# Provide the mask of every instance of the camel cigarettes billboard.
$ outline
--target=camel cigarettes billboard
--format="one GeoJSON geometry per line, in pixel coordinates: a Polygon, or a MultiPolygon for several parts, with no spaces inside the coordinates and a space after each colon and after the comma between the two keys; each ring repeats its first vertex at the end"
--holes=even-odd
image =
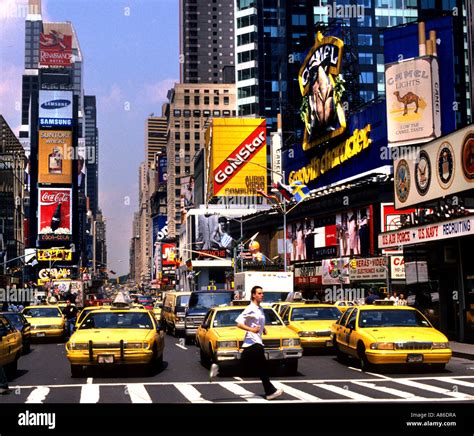
{"type": "Polygon", "coordinates": [[[43,183],[72,184],[72,131],[40,130],[39,133],[39,150],[38,148],[39,161],[38,182],[43,183]]]}
{"type": "Polygon", "coordinates": [[[266,121],[261,119],[224,118],[213,120],[206,133],[206,166],[208,173],[208,198],[214,197],[243,196],[258,196],[257,190],[267,191],[267,155],[266,132],[266,121]]]}
{"type": "Polygon", "coordinates": [[[474,125],[469,126],[421,147],[417,151],[416,159],[401,158],[394,161],[394,180],[395,202],[396,209],[404,208],[461,192],[474,188],[474,125]]]}
{"type": "Polygon", "coordinates": [[[393,146],[406,145],[430,141],[441,135],[441,109],[438,59],[433,56],[423,56],[385,65],[385,75],[387,118],[388,144],[393,146]]]}

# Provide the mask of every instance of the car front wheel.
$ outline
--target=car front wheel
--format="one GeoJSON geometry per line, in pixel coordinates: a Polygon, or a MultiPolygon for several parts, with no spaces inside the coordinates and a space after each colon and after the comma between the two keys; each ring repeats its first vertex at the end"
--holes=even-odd
{"type": "Polygon", "coordinates": [[[358,353],[360,366],[361,370],[365,372],[370,370],[371,369],[371,365],[367,358],[365,351],[365,347],[363,344],[359,344],[357,350],[358,348],[358,353]]]}

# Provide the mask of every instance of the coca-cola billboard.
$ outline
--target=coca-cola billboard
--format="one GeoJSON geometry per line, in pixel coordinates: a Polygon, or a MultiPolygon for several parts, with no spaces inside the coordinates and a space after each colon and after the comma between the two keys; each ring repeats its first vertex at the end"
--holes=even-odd
{"type": "Polygon", "coordinates": [[[71,239],[72,227],[72,190],[69,188],[39,188],[38,203],[38,232],[39,240],[44,241],[68,241],[71,239]]]}

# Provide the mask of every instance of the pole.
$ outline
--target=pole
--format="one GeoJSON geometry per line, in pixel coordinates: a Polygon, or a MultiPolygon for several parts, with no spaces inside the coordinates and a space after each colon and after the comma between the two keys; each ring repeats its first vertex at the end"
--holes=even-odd
{"type": "MultiPolygon", "coordinates": [[[[283,233],[284,233],[283,238],[283,242],[284,264],[284,271],[287,272],[287,219],[286,214],[287,216],[286,202],[284,198],[282,196],[283,210],[283,233]]],[[[282,178],[284,184],[285,182],[285,171],[282,172],[282,178]]]]}
{"type": "Polygon", "coordinates": [[[240,236],[241,240],[240,245],[240,269],[242,273],[244,269],[243,266],[243,261],[242,257],[243,249],[243,220],[242,215],[240,220],[241,228],[241,232],[240,236]]]}
{"type": "Polygon", "coordinates": [[[93,244],[93,277],[95,277],[96,273],[96,222],[93,216],[92,219],[92,224],[93,244]]]}

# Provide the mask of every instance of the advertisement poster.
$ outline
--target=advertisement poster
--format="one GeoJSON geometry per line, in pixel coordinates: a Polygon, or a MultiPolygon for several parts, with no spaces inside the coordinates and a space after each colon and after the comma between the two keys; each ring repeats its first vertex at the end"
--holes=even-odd
{"type": "Polygon", "coordinates": [[[41,67],[67,67],[71,65],[72,59],[72,35],[65,35],[56,30],[50,30],[49,33],[40,33],[40,58],[39,63],[41,67]]]}
{"type": "Polygon", "coordinates": [[[350,283],[349,276],[349,266],[350,258],[346,257],[342,257],[344,258],[326,259],[322,260],[322,285],[333,285],[348,284],[350,283]]]}
{"type": "Polygon", "coordinates": [[[162,268],[161,247],[161,241],[167,237],[167,215],[159,215],[152,218],[152,227],[153,249],[153,278],[158,280],[158,275],[162,268]]]}
{"type": "Polygon", "coordinates": [[[208,173],[209,193],[210,197],[227,197],[234,196],[241,197],[258,196],[258,190],[267,191],[267,160],[266,123],[265,119],[235,118],[216,119],[212,120],[211,126],[206,130],[206,166],[208,173]]]}
{"type": "Polygon", "coordinates": [[[428,266],[426,261],[417,261],[413,262],[405,262],[405,268],[406,284],[425,283],[429,282],[428,270],[428,266]]]}
{"type": "Polygon", "coordinates": [[[376,257],[372,258],[359,258],[351,259],[349,266],[349,274],[350,280],[358,281],[369,280],[386,280],[388,271],[387,259],[383,257],[376,257]]]}
{"type": "Polygon", "coordinates": [[[86,151],[85,147],[78,147],[78,154],[77,165],[78,169],[77,174],[78,179],[77,183],[78,189],[85,192],[87,188],[86,182],[87,184],[87,174],[86,155],[86,151]]]}
{"type": "Polygon", "coordinates": [[[336,231],[340,256],[363,256],[368,257],[371,253],[373,245],[372,236],[372,231],[373,223],[371,223],[372,217],[372,211],[371,206],[363,208],[348,210],[336,215],[336,231]]]}
{"type": "Polygon", "coordinates": [[[69,240],[72,232],[72,206],[71,189],[67,188],[39,188],[38,203],[38,233],[41,241],[64,241],[69,240]]]}
{"type": "Polygon", "coordinates": [[[195,208],[194,199],[194,176],[186,176],[181,178],[181,207],[185,209],[195,208]]]}
{"type": "Polygon", "coordinates": [[[157,183],[167,183],[168,178],[167,169],[167,156],[162,154],[163,153],[158,153],[156,154],[155,155],[155,163],[156,179],[157,183]]]}
{"type": "MultiPolygon", "coordinates": [[[[395,209],[394,203],[381,203],[381,233],[398,230],[402,224],[402,215],[409,215],[416,212],[416,210],[412,208],[408,209],[400,210],[395,209]]],[[[382,254],[393,253],[401,253],[401,251],[397,249],[386,249],[382,250],[382,254]]]]}
{"type": "Polygon", "coordinates": [[[175,252],[176,244],[166,243],[162,243],[162,265],[165,266],[174,266],[175,264],[175,252]]]}
{"type": "Polygon", "coordinates": [[[228,220],[225,216],[221,216],[217,215],[198,215],[196,222],[196,238],[193,250],[199,251],[199,253],[193,253],[193,259],[201,259],[217,257],[224,259],[232,257],[235,244],[235,240],[230,233],[228,220]]]}
{"type": "Polygon", "coordinates": [[[73,109],[73,91],[41,90],[39,93],[39,127],[72,127],[73,109]]]}
{"type": "Polygon", "coordinates": [[[341,39],[331,36],[324,37],[322,33],[318,31],[315,43],[306,57],[299,72],[299,78],[300,90],[303,98],[300,110],[302,120],[304,124],[304,138],[302,146],[305,151],[341,134],[345,131],[346,122],[342,99],[344,92],[344,82],[340,73],[342,60],[344,43],[341,39]]]}
{"type": "Polygon", "coordinates": [[[73,154],[72,141],[72,131],[46,130],[39,130],[39,144],[38,155],[39,159],[38,182],[43,183],[72,184],[72,158],[73,154]]]}
{"type": "Polygon", "coordinates": [[[391,256],[390,259],[391,276],[392,280],[405,280],[406,276],[405,271],[405,267],[404,256],[391,256]]]}

